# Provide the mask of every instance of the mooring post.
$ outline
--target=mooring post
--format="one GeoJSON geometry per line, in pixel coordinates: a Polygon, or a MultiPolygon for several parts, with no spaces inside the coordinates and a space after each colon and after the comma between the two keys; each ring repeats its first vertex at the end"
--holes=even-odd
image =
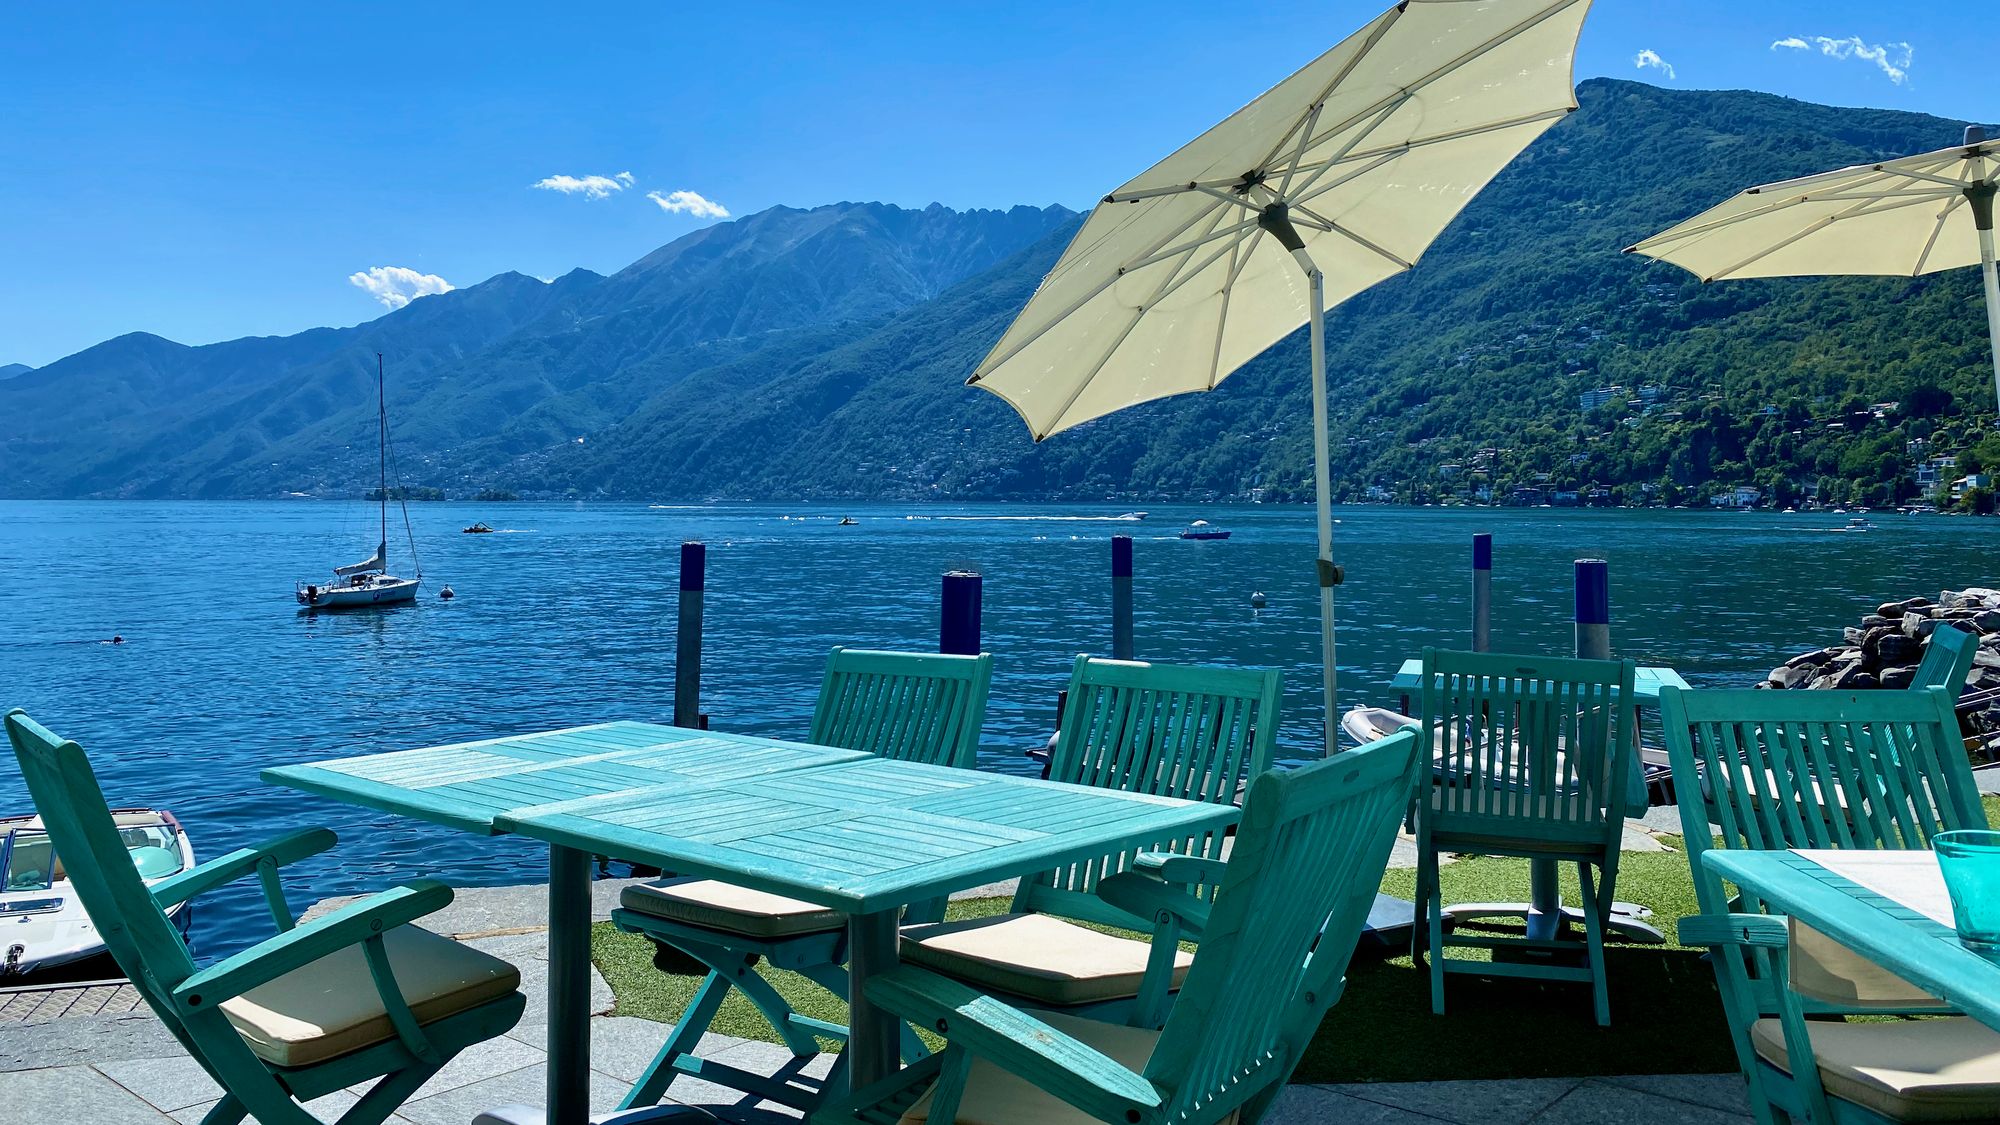
{"type": "Polygon", "coordinates": [[[682,543],[680,556],[678,624],[673,724],[680,727],[699,729],[702,725],[699,700],[705,578],[705,546],[697,540],[682,543]]]}
{"type": "MultiPolygon", "coordinates": [[[[1610,660],[1608,565],[1605,560],[1581,559],[1574,563],[1574,597],[1575,654],[1578,659],[1610,660]]],[[[1531,863],[1531,899],[1526,932],[1532,939],[1551,940],[1558,936],[1564,925],[1556,861],[1537,859],[1531,863]]]]}
{"type": "Polygon", "coordinates": [[[942,584],[939,642],[939,653],[977,656],[981,650],[981,619],[982,579],[979,573],[971,571],[952,571],[943,575],[942,584]]]}
{"type": "Polygon", "coordinates": [[[1477,533],[1473,536],[1471,649],[1475,652],[1489,652],[1490,634],[1491,581],[1492,561],[1492,535],[1488,533],[1477,533]]]}
{"type": "Polygon", "coordinates": [[[1114,535],[1111,542],[1112,638],[1112,658],[1119,660],[1131,660],[1133,656],[1133,541],[1129,535],[1114,535]]]}

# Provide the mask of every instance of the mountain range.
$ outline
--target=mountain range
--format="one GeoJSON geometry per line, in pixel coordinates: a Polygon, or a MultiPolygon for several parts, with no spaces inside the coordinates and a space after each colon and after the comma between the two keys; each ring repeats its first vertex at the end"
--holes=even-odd
{"type": "MultiPolygon", "coordinates": [[[[805,210],[780,207],[698,230],[607,276],[579,270],[547,283],[515,273],[413,302],[363,325],[191,347],[138,332],[34,369],[0,368],[0,495],[12,497],[354,495],[373,482],[374,353],[384,353],[401,480],[458,496],[498,487],[532,495],[633,498],[1307,497],[1310,418],[1302,333],[1281,342],[1210,393],[1137,408],[1035,445],[1009,407],[962,382],[1059,254],[1081,218],[1061,206],[962,211],[843,202],[805,210]]],[[[1935,449],[2000,466],[2000,449],[1981,446],[1991,417],[1979,296],[1972,271],[1915,280],[1850,278],[1702,285],[1680,270],[1617,251],[1750,184],[1952,144],[1963,125],[1917,114],[1820,106],[1755,93],[1680,91],[1596,78],[1579,87],[1580,112],[1547,133],[1469,206],[1416,267],[1333,311],[1329,339],[1337,484],[1344,498],[1490,496],[1531,488],[1640,499],[1747,484],[1777,496],[1827,487],[1877,501],[1912,492],[1914,464],[1935,449]]]]}

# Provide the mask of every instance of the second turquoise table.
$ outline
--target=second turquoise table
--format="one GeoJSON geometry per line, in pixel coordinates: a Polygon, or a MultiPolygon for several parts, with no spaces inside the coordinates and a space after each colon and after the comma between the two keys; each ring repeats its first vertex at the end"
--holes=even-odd
{"type": "Polygon", "coordinates": [[[1233,806],[1166,798],[975,771],[871,758],[770,776],[589,798],[500,818],[502,828],[584,854],[597,853],[764,890],[839,910],[849,916],[851,1082],[858,1088],[886,1076],[899,1064],[896,1017],[868,1002],[864,988],[872,975],[896,966],[899,908],[963,888],[1093,859],[1123,850],[1223,832],[1239,817],[1233,806]]]}

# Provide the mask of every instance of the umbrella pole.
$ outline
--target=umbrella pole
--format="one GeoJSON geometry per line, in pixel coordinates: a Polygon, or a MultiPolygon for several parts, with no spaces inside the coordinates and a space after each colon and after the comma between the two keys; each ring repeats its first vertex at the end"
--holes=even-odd
{"type": "Polygon", "coordinates": [[[1996,408],[2000,408],[2000,268],[1996,268],[1995,234],[1992,225],[1992,194],[1987,194],[1983,217],[1985,221],[1978,231],[1981,250],[1984,293],[1989,330],[1989,338],[1993,355],[1996,401],[1996,408]]]}
{"type": "Polygon", "coordinates": [[[1320,589],[1325,721],[1325,753],[1330,755],[1338,751],[1336,736],[1338,717],[1336,710],[1337,672],[1334,589],[1340,574],[1332,562],[1332,524],[1330,494],[1328,399],[1325,368],[1324,277],[1318,267],[1308,265],[1310,325],[1318,543],[1317,575],[1320,589]]]}

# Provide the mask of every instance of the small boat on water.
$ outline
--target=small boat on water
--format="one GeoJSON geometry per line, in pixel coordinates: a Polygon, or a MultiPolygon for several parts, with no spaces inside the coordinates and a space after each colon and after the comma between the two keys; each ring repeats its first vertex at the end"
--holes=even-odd
{"type": "Polygon", "coordinates": [[[852,526],[857,524],[857,521],[850,517],[843,517],[839,522],[838,526],[852,526]]]}
{"type": "Polygon", "coordinates": [[[462,534],[492,534],[496,530],[483,522],[475,522],[477,523],[462,529],[462,534]]]}
{"type": "MultiPolygon", "coordinates": [[[[72,892],[61,858],[57,855],[38,815],[0,817],[0,985],[14,978],[76,962],[105,951],[103,942],[81,903],[72,892]]],[[[166,811],[137,808],[112,811],[113,823],[143,880],[150,885],[194,867],[192,844],[179,822],[166,811]]],[[[168,916],[184,929],[189,916],[186,902],[168,909],[168,916]]]]}
{"type": "Polygon", "coordinates": [[[1178,534],[1180,539],[1187,540],[1227,540],[1232,533],[1228,530],[1216,527],[1205,520],[1195,520],[1178,534]]]}
{"type": "Polygon", "coordinates": [[[1850,532],[1860,532],[1872,530],[1874,525],[1864,517],[1856,516],[1849,519],[1844,530],[1850,532]]]}
{"type": "MultiPolygon", "coordinates": [[[[295,589],[296,601],[307,611],[384,606],[414,601],[422,579],[420,566],[415,578],[402,578],[389,574],[386,567],[387,507],[391,491],[388,482],[388,433],[382,357],[378,352],[378,467],[379,537],[377,549],[371,557],[359,563],[334,568],[332,582],[299,582],[295,589]]],[[[409,527],[407,503],[399,494],[398,502],[403,505],[404,524],[409,527]]],[[[413,563],[416,557],[412,531],[410,545],[413,563]]]]}
{"type": "Polygon", "coordinates": [[[1122,521],[1142,521],[1147,518],[1149,513],[1145,511],[1133,511],[1121,514],[1111,518],[1122,521]]]}

